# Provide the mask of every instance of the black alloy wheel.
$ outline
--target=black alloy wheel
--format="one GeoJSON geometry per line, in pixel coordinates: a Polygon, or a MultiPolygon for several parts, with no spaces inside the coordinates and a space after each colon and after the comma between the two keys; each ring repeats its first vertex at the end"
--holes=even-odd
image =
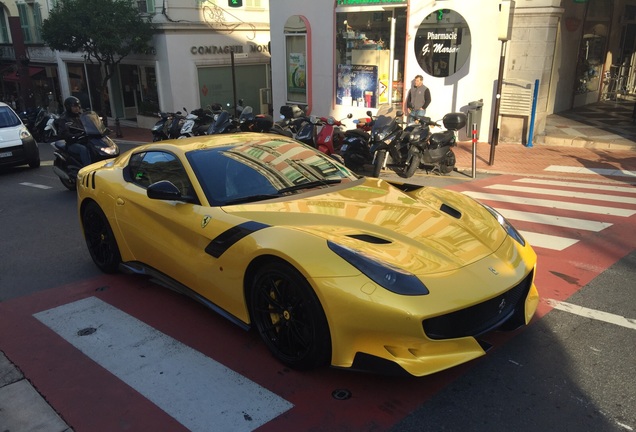
{"type": "Polygon", "coordinates": [[[91,256],[95,264],[105,273],[116,273],[121,261],[121,257],[116,240],[107,218],[97,203],[91,201],[87,203],[82,213],[82,223],[85,240],[91,256]]]}
{"type": "Polygon", "coordinates": [[[327,319],[316,295],[310,285],[300,273],[289,264],[278,261],[274,261],[260,267],[253,278],[249,295],[249,305],[252,319],[263,341],[275,357],[284,364],[294,369],[305,370],[329,364],[331,357],[331,342],[327,319]]]}

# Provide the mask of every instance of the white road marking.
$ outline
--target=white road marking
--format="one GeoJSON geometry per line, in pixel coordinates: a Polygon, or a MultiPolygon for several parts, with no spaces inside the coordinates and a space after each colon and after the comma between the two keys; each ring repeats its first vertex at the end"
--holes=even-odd
{"type": "Polygon", "coordinates": [[[509,220],[530,222],[535,223],[554,226],[563,227],[581,230],[598,232],[613,225],[612,223],[593,221],[589,220],[551,215],[540,213],[527,212],[505,209],[496,210],[509,220]]]}
{"type": "Polygon", "coordinates": [[[193,431],[208,431],[212,429],[225,431],[252,431],[293,407],[293,404],[197,351],[162,333],[120,310],[94,297],[91,297],[35,314],[34,316],[87,356],[130,386],[189,429],[193,431]],[[84,329],[96,329],[92,334],[82,335],[77,334],[84,329]]]}
{"type": "Polygon", "coordinates": [[[499,194],[494,194],[471,191],[464,191],[463,193],[479,200],[487,200],[533,206],[544,207],[585,212],[624,217],[629,217],[636,214],[636,210],[615,208],[604,206],[600,206],[569,202],[512,196],[499,194]]]}
{"type": "Polygon", "coordinates": [[[632,204],[636,204],[636,198],[621,196],[604,194],[600,194],[554,189],[549,189],[528,187],[512,185],[495,184],[486,187],[486,189],[494,189],[537,194],[553,196],[601,201],[609,201],[619,203],[632,204]]]}
{"type": "Polygon", "coordinates": [[[629,319],[622,316],[587,308],[580,306],[552,299],[546,299],[547,303],[554,308],[563,311],[589,318],[613,324],[631,329],[636,330],[636,319],[629,319]]]}
{"type": "Polygon", "coordinates": [[[518,230],[519,232],[530,245],[537,247],[560,251],[577,243],[578,239],[573,239],[557,236],[549,235],[527,231],[518,230]]]}
{"type": "Polygon", "coordinates": [[[636,171],[629,171],[617,169],[597,168],[574,167],[566,166],[562,166],[552,165],[544,169],[544,171],[569,173],[590,174],[608,175],[615,176],[636,177],[636,171]]]}
{"type": "Polygon", "coordinates": [[[26,182],[23,182],[19,184],[21,185],[35,188],[42,189],[51,189],[52,187],[44,185],[26,182]]]}
{"type": "Polygon", "coordinates": [[[607,184],[597,184],[574,182],[534,178],[523,178],[514,180],[515,182],[536,184],[563,187],[569,187],[583,189],[598,190],[614,192],[623,192],[636,194],[636,187],[619,186],[607,184]]]}

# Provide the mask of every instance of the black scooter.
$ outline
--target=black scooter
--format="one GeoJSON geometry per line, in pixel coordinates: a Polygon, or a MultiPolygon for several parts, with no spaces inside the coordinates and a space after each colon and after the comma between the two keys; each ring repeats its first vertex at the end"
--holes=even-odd
{"type": "Polygon", "coordinates": [[[430,127],[435,126],[440,127],[438,123],[433,121],[428,117],[421,117],[417,119],[417,124],[406,137],[407,141],[408,153],[404,162],[404,166],[399,174],[407,178],[413,176],[417,169],[422,165],[429,171],[447,174],[454,171],[456,160],[452,147],[456,145],[456,132],[465,126],[468,117],[463,113],[448,113],[443,117],[442,122],[446,130],[441,132],[430,134],[430,127]]]}
{"type": "Polygon", "coordinates": [[[377,115],[373,122],[371,133],[371,146],[370,151],[373,155],[373,177],[379,177],[382,168],[389,164],[397,165],[401,165],[406,157],[408,149],[402,138],[404,131],[402,121],[403,112],[395,107],[390,105],[382,105],[378,111],[377,115]]]}
{"type": "MultiPolygon", "coordinates": [[[[81,113],[80,118],[84,130],[76,129],[78,138],[77,142],[86,146],[89,151],[91,163],[113,158],[119,155],[119,147],[107,136],[110,130],[106,128],[99,116],[93,111],[81,113]]],[[[54,160],[53,169],[55,173],[60,179],[63,185],[69,190],[74,191],[76,187],[77,174],[83,166],[78,155],[68,150],[68,145],[64,140],[61,140],[50,143],[54,150],[54,160]]]]}

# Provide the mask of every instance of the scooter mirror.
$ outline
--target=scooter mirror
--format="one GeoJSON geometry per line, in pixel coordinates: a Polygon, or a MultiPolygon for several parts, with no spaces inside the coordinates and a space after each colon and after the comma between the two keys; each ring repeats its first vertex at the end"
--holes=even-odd
{"type": "Polygon", "coordinates": [[[352,112],[351,114],[350,112],[347,116],[348,119],[352,118],[353,116],[352,112]]]}

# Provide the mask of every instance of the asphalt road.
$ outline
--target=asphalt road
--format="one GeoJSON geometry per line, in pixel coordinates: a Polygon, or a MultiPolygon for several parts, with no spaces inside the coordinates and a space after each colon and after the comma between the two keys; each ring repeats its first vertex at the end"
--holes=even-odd
{"type": "MultiPolygon", "coordinates": [[[[432,380],[421,380],[422,386],[434,384],[437,388],[413,412],[403,414],[391,431],[632,431],[636,429],[636,356],[636,330],[601,319],[603,313],[632,319],[636,317],[636,299],[634,290],[636,277],[636,252],[632,251],[574,293],[566,302],[592,311],[589,317],[562,310],[553,309],[534,320],[528,328],[501,337],[487,356],[432,380]]],[[[0,225],[2,229],[2,246],[0,250],[0,301],[5,302],[101,276],[87,252],[78,224],[75,194],[66,190],[46,163],[52,159],[50,148],[43,144],[41,151],[43,166],[36,170],[23,167],[0,170],[0,225]]],[[[419,174],[407,181],[432,186],[451,187],[472,182],[471,174],[455,173],[445,177],[419,174]]],[[[400,394],[386,395],[386,400],[399,399],[400,394]]],[[[390,180],[405,181],[397,176],[384,175],[390,180]]],[[[335,375],[332,371],[319,372],[328,376],[335,375]]],[[[432,389],[422,388],[422,393],[429,393],[432,389]]],[[[317,425],[313,430],[326,430],[317,425]]]]}

